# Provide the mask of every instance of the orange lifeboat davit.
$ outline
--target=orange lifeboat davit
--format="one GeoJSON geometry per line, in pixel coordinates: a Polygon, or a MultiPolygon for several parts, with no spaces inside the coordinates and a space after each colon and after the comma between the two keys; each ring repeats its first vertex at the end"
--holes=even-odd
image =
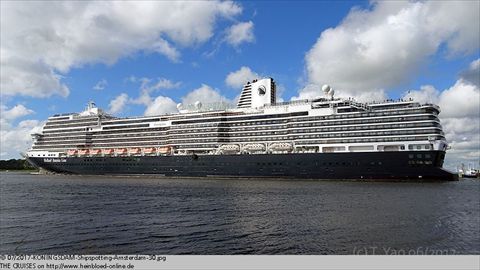
{"type": "Polygon", "coordinates": [[[161,154],[170,154],[171,152],[171,146],[163,146],[165,147],[160,147],[158,148],[158,152],[161,154]]]}
{"type": "Polygon", "coordinates": [[[125,148],[117,148],[119,149],[115,149],[115,153],[118,155],[123,155],[127,154],[127,149],[125,148]]]}
{"type": "Polygon", "coordinates": [[[143,148],[144,155],[145,154],[155,154],[156,152],[156,148],[152,147],[150,148],[143,148]]]}
{"type": "Polygon", "coordinates": [[[91,155],[97,155],[101,154],[101,149],[91,149],[90,152],[91,155]]]}
{"type": "Polygon", "coordinates": [[[79,156],[85,156],[89,154],[89,150],[87,149],[80,149],[78,152],[79,156]]]}
{"type": "Polygon", "coordinates": [[[129,151],[130,154],[141,154],[141,149],[139,148],[130,148],[129,151]]]}
{"type": "Polygon", "coordinates": [[[114,153],[114,149],[102,149],[102,153],[105,155],[112,155],[114,153]]]}

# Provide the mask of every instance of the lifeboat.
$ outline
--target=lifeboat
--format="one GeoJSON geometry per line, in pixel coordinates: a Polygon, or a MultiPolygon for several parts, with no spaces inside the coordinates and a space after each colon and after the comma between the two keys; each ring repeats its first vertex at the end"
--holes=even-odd
{"type": "Polygon", "coordinates": [[[101,154],[101,149],[91,149],[90,152],[91,155],[97,155],[101,154]]]}
{"type": "Polygon", "coordinates": [[[107,155],[112,155],[114,153],[114,149],[102,149],[102,154],[107,155]]]}
{"type": "Polygon", "coordinates": [[[150,148],[143,148],[143,152],[146,154],[155,154],[156,152],[156,148],[152,147],[150,148]]]}
{"type": "Polygon", "coordinates": [[[248,144],[243,147],[244,150],[255,151],[261,151],[265,150],[265,145],[263,144],[248,144]]]}
{"type": "Polygon", "coordinates": [[[67,153],[68,156],[75,156],[77,154],[77,150],[73,149],[72,150],[68,150],[67,153]]]}
{"type": "Polygon", "coordinates": [[[222,145],[220,148],[220,150],[227,151],[239,151],[240,149],[239,145],[235,144],[228,144],[226,145],[222,145]]]}
{"type": "Polygon", "coordinates": [[[270,149],[274,151],[291,151],[293,149],[293,145],[290,143],[274,143],[270,145],[270,149]]]}
{"type": "Polygon", "coordinates": [[[89,154],[89,150],[87,149],[80,149],[78,152],[79,156],[85,156],[89,154]]]}
{"type": "Polygon", "coordinates": [[[158,152],[161,154],[167,154],[171,153],[171,148],[170,146],[166,146],[164,147],[160,147],[158,148],[158,152]]]}
{"type": "Polygon", "coordinates": [[[130,148],[128,152],[131,154],[141,154],[141,149],[139,148],[130,148]]]}
{"type": "Polygon", "coordinates": [[[118,155],[122,155],[127,154],[127,149],[125,148],[117,148],[119,149],[115,149],[115,153],[118,155]]]}

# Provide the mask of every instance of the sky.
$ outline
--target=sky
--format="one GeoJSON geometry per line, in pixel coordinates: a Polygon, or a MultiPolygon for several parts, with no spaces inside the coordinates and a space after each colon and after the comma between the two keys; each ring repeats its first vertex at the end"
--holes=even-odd
{"type": "Polygon", "coordinates": [[[451,149],[447,153],[446,167],[452,169],[461,164],[479,166],[480,144],[480,1],[472,1],[207,1],[138,1],[134,2],[120,1],[45,1],[1,1],[0,159],[18,158],[31,144],[30,133],[40,130],[46,119],[55,113],[81,112],[89,100],[113,115],[123,117],[175,113],[177,103],[212,102],[221,101],[234,102],[245,82],[260,77],[273,77],[277,83],[280,101],[320,97],[322,84],[330,84],[338,97],[352,97],[364,101],[404,98],[413,98],[420,102],[433,102],[441,106],[440,118],[451,149]]]}

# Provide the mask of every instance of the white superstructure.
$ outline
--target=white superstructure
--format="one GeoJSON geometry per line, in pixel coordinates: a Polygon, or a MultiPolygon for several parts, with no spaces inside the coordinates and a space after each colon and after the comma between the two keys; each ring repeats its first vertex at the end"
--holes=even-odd
{"type": "Polygon", "coordinates": [[[108,115],[91,103],[84,112],[58,115],[49,118],[41,133],[34,135],[34,144],[27,154],[31,157],[106,156],[169,155],[197,154],[202,155],[245,154],[268,154],[354,152],[431,150],[445,150],[447,145],[438,117],[439,107],[432,104],[420,104],[411,100],[387,101],[380,103],[362,103],[349,99],[334,98],[331,87],[324,87],[326,97],[288,102],[276,103],[276,92],[274,79],[266,78],[247,83],[244,87],[236,108],[224,109],[199,103],[192,106],[179,104],[179,114],[129,118],[118,118],[108,115]]]}

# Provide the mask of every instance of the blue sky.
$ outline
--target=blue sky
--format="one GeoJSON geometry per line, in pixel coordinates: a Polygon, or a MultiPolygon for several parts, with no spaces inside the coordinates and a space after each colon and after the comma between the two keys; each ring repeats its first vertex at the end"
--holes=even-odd
{"type": "Polygon", "coordinates": [[[479,147],[478,128],[463,132],[457,127],[460,120],[478,125],[479,89],[478,83],[479,35],[479,3],[474,1],[373,2],[365,1],[282,1],[212,2],[91,2],[75,3],[43,2],[2,2],[2,75],[1,96],[2,116],[2,159],[14,156],[28,144],[28,132],[41,125],[48,116],[57,113],[81,111],[88,100],[94,100],[98,106],[119,116],[132,116],[175,111],[172,104],[200,99],[205,102],[221,99],[232,101],[241,92],[239,81],[247,80],[256,75],[273,77],[281,87],[283,100],[315,97],[323,83],[331,84],[340,96],[353,96],[361,100],[406,97],[407,91],[421,102],[430,101],[466,110],[458,114],[447,108],[445,118],[447,138],[459,147],[457,162],[478,162],[479,147]],[[449,95],[462,98],[454,104],[447,103],[449,95]]]}
{"type": "MultiPolygon", "coordinates": [[[[74,68],[66,74],[63,80],[71,90],[68,97],[55,96],[40,100],[20,97],[11,103],[23,102],[36,112],[37,119],[43,119],[52,113],[81,110],[89,99],[96,101],[97,105],[107,109],[110,101],[119,94],[124,92],[134,96],[139,92],[139,85],[125,81],[130,76],[153,78],[160,77],[182,82],[181,87],[156,92],[178,101],[184,95],[203,84],[207,84],[219,90],[225,97],[234,98],[242,89],[233,89],[225,84],[225,78],[229,72],[234,71],[243,66],[248,66],[259,74],[273,77],[288,90],[283,94],[287,99],[295,95],[301,85],[300,81],[304,75],[304,56],[314,43],[323,29],[337,25],[353,6],[365,5],[365,2],[343,2],[333,5],[329,2],[302,1],[298,2],[281,1],[273,3],[265,2],[242,2],[243,13],[235,19],[241,21],[254,21],[255,42],[242,44],[237,48],[221,42],[222,30],[233,23],[228,20],[219,20],[215,26],[217,30],[213,37],[206,42],[190,48],[182,49],[180,62],[174,63],[163,55],[139,51],[120,59],[112,65],[101,63],[88,64],[78,68],[74,68]],[[97,91],[92,88],[104,78],[108,84],[103,91],[97,91]],[[211,51],[215,51],[212,56],[207,56],[211,51]]],[[[121,115],[125,116],[142,115],[144,108],[140,106],[129,106],[121,115]]]]}

